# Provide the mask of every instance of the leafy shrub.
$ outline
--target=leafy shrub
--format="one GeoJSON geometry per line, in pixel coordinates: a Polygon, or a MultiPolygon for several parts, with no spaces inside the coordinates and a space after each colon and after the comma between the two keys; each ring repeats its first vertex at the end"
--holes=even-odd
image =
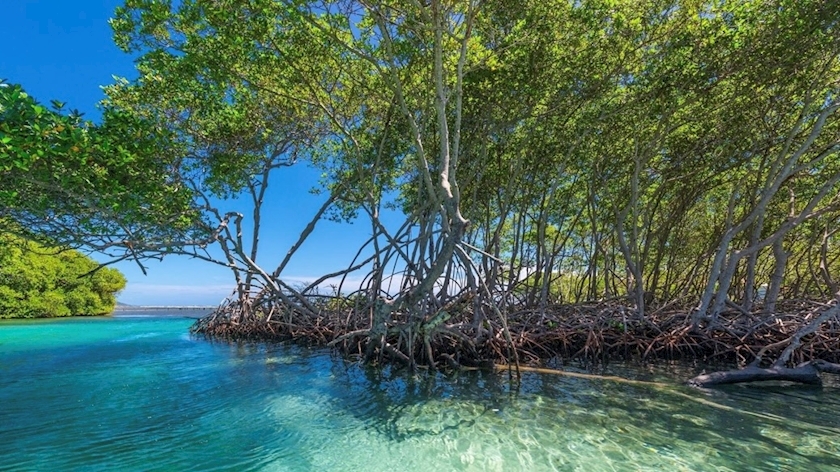
{"type": "Polygon", "coordinates": [[[0,318],[29,318],[59,316],[107,314],[114,310],[116,302],[115,294],[123,289],[126,283],[124,276],[116,269],[102,268],[93,272],[98,266],[96,262],[78,251],[72,250],[62,251],[6,234],[0,236],[0,318]]]}

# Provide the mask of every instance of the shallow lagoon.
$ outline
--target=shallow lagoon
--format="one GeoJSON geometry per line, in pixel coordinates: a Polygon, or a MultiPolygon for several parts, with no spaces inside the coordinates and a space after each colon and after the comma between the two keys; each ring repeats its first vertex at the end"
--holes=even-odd
{"type": "Polygon", "coordinates": [[[674,365],[653,367],[611,366],[604,373],[671,384],[661,387],[528,373],[518,391],[511,389],[504,374],[466,372],[450,376],[409,375],[363,367],[334,358],[327,352],[286,346],[232,345],[191,338],[186,332],[193,321],[182,312],[122,314],[118,317],[50,320],[0,323],[0,470],[244,470],[291,471],[354,470],[387,471],[436,470],[695,471],[840,470],[840,386],[831,378],[825,387],[736,386],[705,393],[678,385],[697,371],[674,365]]]}

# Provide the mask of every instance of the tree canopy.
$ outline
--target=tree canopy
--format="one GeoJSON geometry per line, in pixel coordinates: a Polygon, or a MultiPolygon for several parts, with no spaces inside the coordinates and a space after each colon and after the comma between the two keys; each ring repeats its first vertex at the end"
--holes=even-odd
{"type": "Polygon", "coordinates": [[[16,84],[0,83],[0,219],[14,223],[5,225],[5,230],[61,247],[87,247],[108,253],[117,258],[143,258],[154,254],[133,252],[131,240],[189,240],[200,236],[196,229],[196,212],[191,194],[181,181],[168,133],[128,113],[105,106],[100,125],[85,121],[77,110],[66,113],[62,102],[52,101],[51,109],[41,104],[16,84]]]}
{"type": "Polygon", "coordinates": [[[312,301],[321,282],[361,271],[363,280],[341,341],[402,360],[433,365],[442,359],[430,346],[435,338],[460,346],[492,345],[498,334],[511,345],[507,314],[537,312],[542,323],[553,304],[621,299],[624,330],[629,319],[644,324],[652,306],[679,306],[688,318],[686,331],[720,329],[720,315],[728,310],[772,316],[780,299],[833,298],[838,290],[837,224],[840,208],[840,82],[840,3],[831,0],[714,2],[702,0],[465,1],[433,0],[426,2],[247,0],[127,0],[112,20],[117,45],[138,56],[138,79],[108,86],[103,124],[95,127],[37,104],[15,87],[5,88],[0,140],[10,153],[3,160],[6,214],[38,234],[72,235],[137,258],[185,253],[232,269],[238,293],[234,320],[265,320],[283,312],[288,327],[318,319],[322,307],[312,301]],[[278,171],[303,160],[322,169],[324,202],[280,261],[258,258],[266,191],[278,171]],[[292,287],[284,278],[288,263],[325,215],[368,223],[372,235],[350,262],[305,287],[292,287]],[[384,205],[402,209],[405,222],[388,228],[379,217],[384,205]],[[242,208],[224,212],[217,201],[233,197],[242,208]],[[461,308],[459,322],[449,321],[453,305],[461,308]]]}

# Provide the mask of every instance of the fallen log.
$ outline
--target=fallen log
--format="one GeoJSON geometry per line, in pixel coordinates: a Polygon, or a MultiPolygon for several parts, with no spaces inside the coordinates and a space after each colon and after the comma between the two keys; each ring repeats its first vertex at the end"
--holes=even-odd
{"type": "Polygon", "coordinates": [[[691,379],[687,382],[689,386],[699,387],[761,381],[789,381],[814,385],[821,385],[822,381],[817,368],[809,362],[794,368],[780,367],[775,366],[766,368],[762,368],[750,366],[742,369],[716,372],[709,374],[702,374],[691,379]]]}
{"type": "Polygon", "coordinates": [[[811,365],[819,371],[829,373],[836,374],[840,374],[840,364],[832,363],[822,360],[815,360],[810,362],[811,365]]]}

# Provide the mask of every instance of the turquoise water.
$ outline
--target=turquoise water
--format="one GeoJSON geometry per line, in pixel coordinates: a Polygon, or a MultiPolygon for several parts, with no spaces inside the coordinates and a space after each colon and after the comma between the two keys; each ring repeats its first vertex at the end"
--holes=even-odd
{"type": "Polygon", "coordinates": [[[510,389],[505,375],[471,372],[450,376],[418,376],[366,368],[331,357],[328,353],[286,346],[232,345],[191,338],[187,333],[192,318],[147,316],[0,323],[0,471],[133,470],[398,471],[493,470],[633,471],[642,470],[695,471],[838,470],[840,463],[840,389],[832,380],[823,388],[770,386],[734,387],[706,393],[678,385],[695,371],[675,366],[648,368],[613,366],[606,373],[673,384],[662,387],[527,373],[518,392],[510,389]]]}

